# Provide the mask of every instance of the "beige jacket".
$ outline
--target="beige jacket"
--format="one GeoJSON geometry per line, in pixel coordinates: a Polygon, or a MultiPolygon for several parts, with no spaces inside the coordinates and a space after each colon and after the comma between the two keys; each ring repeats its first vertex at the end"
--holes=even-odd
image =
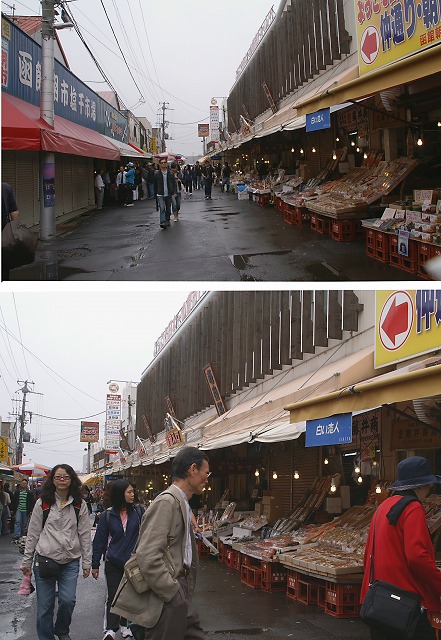
{"type": "MultiPolygon", "coordinates": [[[[111,611],[147,628],[155,626],[161,614],[164,602],[169,602],[179,590],[179,584],[177,577],[182,570],[188,522],[185,500],[180,490],[172,484],[166,491],[159,495],[146,511],[143,517],[138,541],[135,553],[138,565],[149,587],[148,591],[138,594],[127,579],[123,577],[115,597],[111,611]]],[[[189,579],[191,595],[194,589],[198,559],[197,549],[193,533],[190,529],[192,545],[192,564],[189,579]]]]}
{"type": "Polygon", "coordinates": [[[42,528],[43,520],[42,500],[38,499],[32,513],[29,524],[22,566],[31,568],[35,551],[41,555],[52,559],[61,564],[65,564],[75,559],[82,557],[82,568],[88,570],[91,566],[92,554],[91,531],[88,508],[83,499],[81,506],[78,523],[73,505],[73,497],[69,497],[65,506],[61,507],[61,500],[56,493],[56,502],[51,507],[44,528],[42,528]]]}

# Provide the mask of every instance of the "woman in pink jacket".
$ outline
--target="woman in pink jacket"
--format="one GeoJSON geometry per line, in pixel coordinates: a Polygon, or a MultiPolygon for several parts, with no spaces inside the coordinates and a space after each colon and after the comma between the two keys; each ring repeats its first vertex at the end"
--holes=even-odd
{"type": "MultiPolygon", "coordinates": [[[[374,580],[383,580],[399,588],[419,595],[421,600],[422,613],[414,636],[415,640],[436,640],[436,634],[429,622],[427,611],[439,612],[441,608],[441,573],[436,565],[433,545],[428,528],[424,508],[420,501],[429,495],[433,485],[441,483],[441,477],[433,474],[427,459],[417,456],[412,456],[400,462],[397,468],[398,479],[389,487],[394,493],[378,507],[371,524],[364,556],[364,565],[365,569],[361,595],[362,602],[369,587],[371,571],[371,559],[374,533],[375,534],[374,557],[374,580]],[[409,502],[409,498],[402,501],[403,496],[410,496],[414,500],[409,502]]],[[[395,636],[385,629],[371,627],[371,640],[394,640],[395,636]]]]}

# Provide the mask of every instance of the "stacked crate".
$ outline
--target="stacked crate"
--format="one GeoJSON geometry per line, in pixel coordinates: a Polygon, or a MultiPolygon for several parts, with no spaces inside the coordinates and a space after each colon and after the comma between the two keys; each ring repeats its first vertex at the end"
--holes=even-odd
{"type": "Polygon", "coordinates": [[[261,577],[261,588],[263,591],[270,592],[280,591],[285,592],[287,583],[287,569],[278,563],[273,563],[265,561],[262,561],[261,568],[262,572],[261,577]]]}
{"type": "Polygon", "coordinates": [[[353,618],[359,616],[360,608],[359,600],[360,600],[360,584],[341,584],[330,582],[326,582],[325,607],[325,613],[337,618],[353,618]]]}

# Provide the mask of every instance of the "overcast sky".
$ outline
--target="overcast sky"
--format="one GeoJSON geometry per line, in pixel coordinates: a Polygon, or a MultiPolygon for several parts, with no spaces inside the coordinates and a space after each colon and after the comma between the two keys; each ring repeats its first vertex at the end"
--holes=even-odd
{"type": "MultiPolygon", "coordinates": [[[[144,0],[72,0],[68,6],[79,26],[84,39],[125,104],[137,116],[145,116],[155,127],[160,103],[168,102],[171,109],[165,113],[170,125],[167,132],[173,139],[168,142],[168,151],[190,155],[202,155],[202,141],[197,136],[197,122],[208,122],[211,98],[227,96],[236,79],[236,71],[271,7],[278,8],[280,0],[224,0],[220,2],[193,0],[148,1],[144,0]],[[129,70],[124,63],[124,56],[128,62],[129,70]]],[[[72,71],[96,91],[109,89],[75,31],[66,29],[58,32],[72,71]]],[[[15,4],[16,15],[41,15],[41,0],[9,0],[9,5],[15,4]]],[[[12,12],[3,1],[2,10],[7,13],[12,12]]]]}
{"type": "Polygon", "coordinates": [[[108,292],[0,293],[0,415],[5,422],[10,419],[8,414],[21,409],[22,393],[17,394],[21,404],[11,402],[17,390],[23,387],[17,380],[35,382],[30,386],[36,394],[28,394],[26,409],[49,418],[34,416],[26,428],[40,444],[25,444],[25,461],[31,461],[51,466],[62,461],[81,471],[85,444],[79,442],[80,422],[87,417],[97,415],[88,421],[100,421],[100,436],[104,430],[104,414],[108,380],[113,379],[138,382],[143,371],[152,360],[154,343],[181,307],[190,291],[157,292],[108,292]]]}

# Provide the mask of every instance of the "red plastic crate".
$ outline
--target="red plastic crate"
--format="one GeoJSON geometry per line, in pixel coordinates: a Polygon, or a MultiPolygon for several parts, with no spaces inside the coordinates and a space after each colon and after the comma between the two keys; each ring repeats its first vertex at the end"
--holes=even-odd
{"type": "Polygon", "coordinates": [[[387,263],[390,257],[389,250],[389,238],[387,234],[383,232],[377,231],[375,232],[374,247],[374,255],[375,259],[383,263],[387,263]]]}
{"type": "Polygon", "coordinates": [[[339,584],[330,582],[326,582],[326,589],[325,602],[341,607],[347,605],[354,605],[359,603],[360,593],[360,584],[339,584]]]}
{"type": "Polygon", "coordinates": [[[347,242],[362,239],[363,237],[361,222],[360,220],[333,220],[331,226],[331,235],[332,239],[341,242],[347,242]]]}
{"type": "Polygon", "coordinates": [[[425,267],[425,263],[432,258],[432,247],[434,246],[429,243],[417,242],[417,274],[421,277],[425,279],[432,280],[431,276],[426,272],[425,267]]]}
{"type": "Polygon", "coordinates": [[[359,617],[360,609],[360,605],[356,604],[352,605],[345,605],[340,607],[336,605],[331,603],[325,602],[325,613],[334,617],[342,619],[345,618],[354,618],[359,617]]]}
{"type": "Polygon", "coordinates": [[[285,209],[284,212],[284,221],[291,225],[295,224],[295,221],[294,214],[291,210],[287,209],[285,209]]]}
{"type": "Polygon", "coordinates": [[[323,235],[329,235],[331,231],[331,220],[328,218],[322,216],[318,216],[317,223],[317,232],[323,235]]]}
{"type": "Polygon", "coordinates": [[[269,562],[262,561],[261,570],[262,568],[261,583],[261,587],[263,591],[271,592],[280,591],[286,591],[287,577],[287,572],[286,568],[279,564],[273,564],[269,562]]]}
{"type": "Polygon", "coordinates": [[[287,572],[286,595],[286,597],[293,600],[297,600],[299,585],[300,574],[296,571],[288,568],[287,572]]]}
{"type": "Polygon", "coordinates": [[[311,221],[310,219],[311,225],[311,230],[316,231],[318,231],[318,218],[319,218],[318,214],[314,213],[311,213],[311,221]]]}
{"type": "Polygon", "coordinates": [[[269,206],[271,198],[271,194],[269,193],[267,194],[258,194],[258,205],[263,206],[269,206]]]}
{"type": "Polygon", "coordinates": [[[389,243],[389,262],[391,266],[398,268],[410,273],[416,273],[417,269],[417,243],[415,240],[409,239],[408,245],[409,255],[405,257],[398,252],[398,245],[399,239],[398,235],[391,235],[389,243]]]}
{"type": "Polygon", "coordinates": [[[299,580],[299,588],[297,598],[298,601],[308,605],[313,604],[317,604],[318,600],[318,582],[313,579],[308,579],[303,575],[299,580]]]}
{"type": "Polygon", "coordinates": [[[433,245],[432,246],[432,250],[431,257],[434,258],[440,256],[441,256],[441,246],[433,245]]]}
{"type": "Polygon", "coordinates": [[[318,596],[317,603],[319,607],[325,608],[326,596],[326,585],[324,584],[319,584],[318,587],[318,596]]]}
{"type": "Polygon", "coordinates": [[[261,568],[242,565],[241,570],[241,581],[242,583],[255,589],[260,589],[261,585],[261,572],[262,574],[261,568]]]}
{"type": "Polygon", "coordinates": [[[199,558],[209,558],[210,556],[210,550],[202,541],[198,540],[197,539],[197,544],[198,554],[199,558]]]}
{"type": "Polygon", "coordinates": [[[375,259],[375,237],[377,232],[373,229],[366,228],[366,254],[367,256],[375,259]]]}

